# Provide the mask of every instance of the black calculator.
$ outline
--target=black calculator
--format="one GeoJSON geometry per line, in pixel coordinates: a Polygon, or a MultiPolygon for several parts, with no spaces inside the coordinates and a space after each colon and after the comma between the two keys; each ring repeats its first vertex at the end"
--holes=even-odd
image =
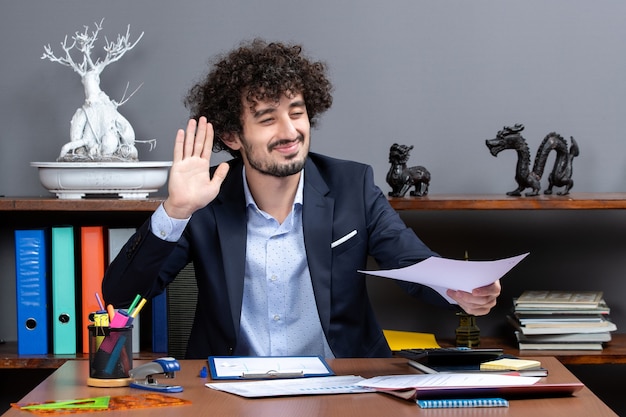
{"type": "Polygon", "coordinates": [[[468,348],[459,347],[455,348],[440,348],[418,349],[403,349],[395,352],[396,355],[402,357],[430,366],[459,366],[478,365],[483,362],[497,359],[503,357],[503,350],[496,348],[468,348]]]}

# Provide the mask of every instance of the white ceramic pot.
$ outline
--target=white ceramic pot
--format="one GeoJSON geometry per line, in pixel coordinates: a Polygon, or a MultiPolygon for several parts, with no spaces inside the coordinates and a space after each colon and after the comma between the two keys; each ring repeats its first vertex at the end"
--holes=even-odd
{"type": "Polygon", "coordinates": [[[88,195],[113,194],[126,199],[140,199],[147,198],[148,194],[157,191],[166,183],[171,162],[31,162],[31,166],[38,168],[40,182],[46,189],[55,194],[61,199],[79,199],[88,195]]]}

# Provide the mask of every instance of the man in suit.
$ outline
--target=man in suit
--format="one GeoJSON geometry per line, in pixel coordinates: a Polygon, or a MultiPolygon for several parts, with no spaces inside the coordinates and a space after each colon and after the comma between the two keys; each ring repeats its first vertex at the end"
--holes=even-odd
{"type": "MultiPolygon", "coordinates": [[[[331,85],[326,76],[326,66],[304,56],[299,46],[255,40],[241,45],[217,62],[204,80],[191,89],[186,101],[193,115],[186,128],[177,132],[167,198],[125,246],[106,272],[102,288],[106,301],[118,307],[128,305],[137,293],[149,298],[159,294],[184,266],[193,261],[198,289],[196,312],[186,356],[190,358],[205,358],[210,355],[318,355],[326,357],[385,357],[391,354],[368,299],[364,275],[356,271],[365,269],[367,257],[371,255],[382,269],[404,267],[435,255],[400,219],[374,181],[371,166],[337,159],[309,152],[311,128],[332,103],[331,85]],[[210,169],[211,153],[227,149],[235,158],[210,169]]],[[[499,281],[470,293],[448,290],[448,294],[469,314],[484,315],[493,307],[500,292],[499,281]]],[[[448,306],[447,302],[431,289],[415,284],[401,283],[409,293],[433,303],[448,306]]]]}

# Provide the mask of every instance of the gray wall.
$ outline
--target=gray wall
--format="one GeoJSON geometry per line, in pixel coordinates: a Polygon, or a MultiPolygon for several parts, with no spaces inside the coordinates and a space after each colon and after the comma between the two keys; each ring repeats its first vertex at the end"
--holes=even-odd
{"type": "MultiPolygon", "coordinates": [[[[502,193],[514,188],[515,153],[508,151],[493,159],[483,142],[504,126],[522,122],[532,153],[549,131],[576,138],[582,151],[574,163],[575,192],[625,192],[626,160],[622,123],[626,110],[626,1],[553,0],[494,1],[480,0],[305,1],[181,0],[42,0],[16,1],[0,0],[0,193],[9,196],[50,195],[40,186],[31,161],[53,161],[68,138],[70,117],[85,99],[79,77],[69,68],[40,59],[44,45],[50,43],[58,55],[63,37],[105,18],[103,34],[113,39],[130,24],[133,39],[146,32],[138,46],[102,73],[102,89],[119,100],[128,81],[131,89],[143,83],[138,93],[119,110],[133,123],[138,139],[158,139],[157,149],[151,152],[140,146],[141,160],[170,160],[175,130],[185,125],[187,114],[181,100],[191,83],[204,74],[208,58],[254,36],[303,43],[309,54],[327,62],[336,88],[334,106],[322,119],[319,130],[314,133],[313,150],[372,164],[380,187],[386,191],[387,149],[394,142],[415,145],[410,164],[426,166],[432,173],[431,193],[502,193]]],[[[466,248],[472,257],[487,259],[532,251],[522,268],[506,278],[502,304],[485,327],[492,331],[500,326],[511,297],[525,288],[552,287],[603,289],[614,308],[618,325],[625,324],[623,304],[625,266],[619,255],[623,253],[624,216],[620,213],[458,213],[402,214],[424,240],[444,256],[461,257],[466,248]]],[[[385,307],[381,315],[387,327],[439,330],[449,335],[455,318],[445,324],[414,322],[425,313],[387,315],[390,307],[402,305],[400,295],[382,281],[374,281],[376,303],[385,307]]]]}
{"type": "Polygon", "coordinates": [[[69,68],[40,59],[44,45],[50,43],[58,55],[63,37],[105,18],[103,34],[113,39],[130,24],[133,36],[146,32],[138,46],[102,73],[102,88],[113,98],[120,98],[128,81],[131,89],[144,82],[139,92],[119,111],[131,121],[139,139],[157,138],[158,146],[153,153],[140,146],[141,160],[170,160],[174,131],[185,124],[187,113],[180,100],[192,82],[202,74],[210,57],[252,37],[301,42],[312,56],[328,62],[336,89],[335,102],[314,137],[313,150],[372,164],[383,189],[389,145],[394,142],[416,145],[410,163],[424,165],[432,172],[432,193],[501,193],[516,187],[513,178],[515,156],[511,150],[493,159],[483,142],[506,124],[522,123],[533,154],[542,138],[551,131],[577,138],[582,153],[575,161],[575,191],[625,191],[626,151],[622,141],[622,122],[626,109],[626,24],[626,3],[620,1],[554,0],[499,1],[493,0],[394,1],[280,0],[251,1],[59,0],[2,1],[0,17],[1,74],[0,81],[0,194],[15,196],[45,195],[30,161],[53,161],[68,138],[69,120],[84,99],[79,77],[69,68]]]}

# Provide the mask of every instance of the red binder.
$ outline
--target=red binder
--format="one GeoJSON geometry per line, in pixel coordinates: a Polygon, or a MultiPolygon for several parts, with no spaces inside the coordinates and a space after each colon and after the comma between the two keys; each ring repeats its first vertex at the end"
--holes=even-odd
{"type": "Polygon", "coordinates": [[[81,270],[82,274],[81,279],[82,306],[81,310],[82,326],[83,353],[89,353],[89,337],[87,327],[89,314],[99,310],[99,306],[95,294],[101,292],[101,285],[105,270],[105,251],[104,228],[101,226],[83,226],[81,229],[81,270]]]}

